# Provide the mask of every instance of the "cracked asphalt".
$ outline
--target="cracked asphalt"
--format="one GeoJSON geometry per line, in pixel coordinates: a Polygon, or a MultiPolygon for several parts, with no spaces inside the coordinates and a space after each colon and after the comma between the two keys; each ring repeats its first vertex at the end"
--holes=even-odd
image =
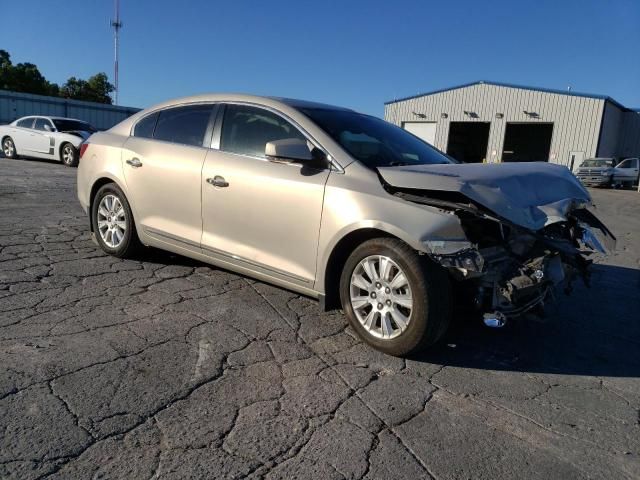
{"type": "Polygon", "coordinates": [[[561,296],[546,322],[517,323],[497,332],[458,317],[444,344],[418,357],[405,360],[382,355],[357,340],[340,312],[321,313],[314,300],[178,256],[149,249],[138,261],[106,257],[89,239],[87,221],[75,198],[75,170],[44,161],[0,159],[0,478],[303,478],[307,479],[480,478],[640,478],[640,195],[631,191],[593,190],[600,216],[619,237],[618,251],[607,259],[597,258],[591,290],[578,284],[572,297],[561,296]]]}

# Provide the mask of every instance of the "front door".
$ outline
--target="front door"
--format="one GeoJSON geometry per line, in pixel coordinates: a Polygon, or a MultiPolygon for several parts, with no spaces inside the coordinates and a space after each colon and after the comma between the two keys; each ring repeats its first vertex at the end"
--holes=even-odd
{"type": "Polygon", "coordinates": [[[317,247],[325,186],[330,170],[319,170],[293,163],[274,163],[265,158],[265,144],[270,141],[292,138],[307,139],[291,123],[272,111],[245,105],[226,105],[224,113],[219,148],[208,151],[202,175],[203,225],[202,246],[204,254],[301,285],[311,286],[315,278],[317,247]]]}
{"type": "Polygon", "coordinates": [[[53,156],[55,153],[55,141],[51,132],[53,126],[49,120],[44,118],[36,118],[33,130],[32,145],[33,151],[34,151],[47,156],[53,156]],[[48,126],[49,130],[46,130],[48,126]]]}
{"type": "Polygon", "coordinates": [[[636,158],[629,158],[624,160],[618,165],[614,169],[614,182],[635,182],[638,178],[640,170],[639,167],[640,160],[636,158]]]}
{"type": "Polygon", "coordinates": [[[194,105],[166,109],[143,118],[134,128],[134,133],[126,142],[122,151],[123,167],[131,203],[135,208],[134,214],[146,233],[165,242],[188,248],[198,249],[202,230],[201,207],[201,173],[207,150],[204,146],[204,139],[208,130],[212,109],[212,105],[194,105]]]}

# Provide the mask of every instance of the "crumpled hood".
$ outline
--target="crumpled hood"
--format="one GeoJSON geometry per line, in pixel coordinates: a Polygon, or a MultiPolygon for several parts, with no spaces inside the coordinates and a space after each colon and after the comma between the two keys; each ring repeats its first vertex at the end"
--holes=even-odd
{"type": "Polygon", "coordinates": [[[379,167],[378,171],[385,181],[393,187],[406,189],[447,192],[458,192],[496,214],[513,223],[533,230],[538,230],[549,224],[565,220],[569,210],[592,203],[590,196],[575,176],[564,166],[542,162],[519,162],[514,163],[480,164],[443,164],[388,167],[379,167]]]}

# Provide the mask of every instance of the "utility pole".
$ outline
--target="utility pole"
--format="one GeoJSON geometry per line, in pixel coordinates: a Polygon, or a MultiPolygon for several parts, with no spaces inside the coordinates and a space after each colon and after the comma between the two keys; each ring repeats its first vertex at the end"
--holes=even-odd
{"type": "Polygon", "coordinates": [[[115,12],[115,18],[110,23],[114,30],[114,85],[115,89],[114,100],[115,105],[118,105],[119,82],[118,73],[119,51],[119,31],[122,27],[122,23],[120,20],[119,4],[119,0],[114,0],[115,12]]]}

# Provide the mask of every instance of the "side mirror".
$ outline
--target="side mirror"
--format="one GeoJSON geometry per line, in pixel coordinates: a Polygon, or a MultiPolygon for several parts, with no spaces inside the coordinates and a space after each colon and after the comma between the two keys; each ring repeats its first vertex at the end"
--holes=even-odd
{"type": "Polygon", "coordinates": [[[53,129],[50,125],[46,124],[44,126],[44,130],[48,132],[52,132],[53,130],[53,129]]]}
{"type": "Polygon", "coordinates": [[[312,161],[314,158],[306,141],[296,138],[291,138],[289,139],[285,139],[267,142],[265,146],[265,156],[269,159],[291,161],[300,161],[305,162],[312,161]]]}

